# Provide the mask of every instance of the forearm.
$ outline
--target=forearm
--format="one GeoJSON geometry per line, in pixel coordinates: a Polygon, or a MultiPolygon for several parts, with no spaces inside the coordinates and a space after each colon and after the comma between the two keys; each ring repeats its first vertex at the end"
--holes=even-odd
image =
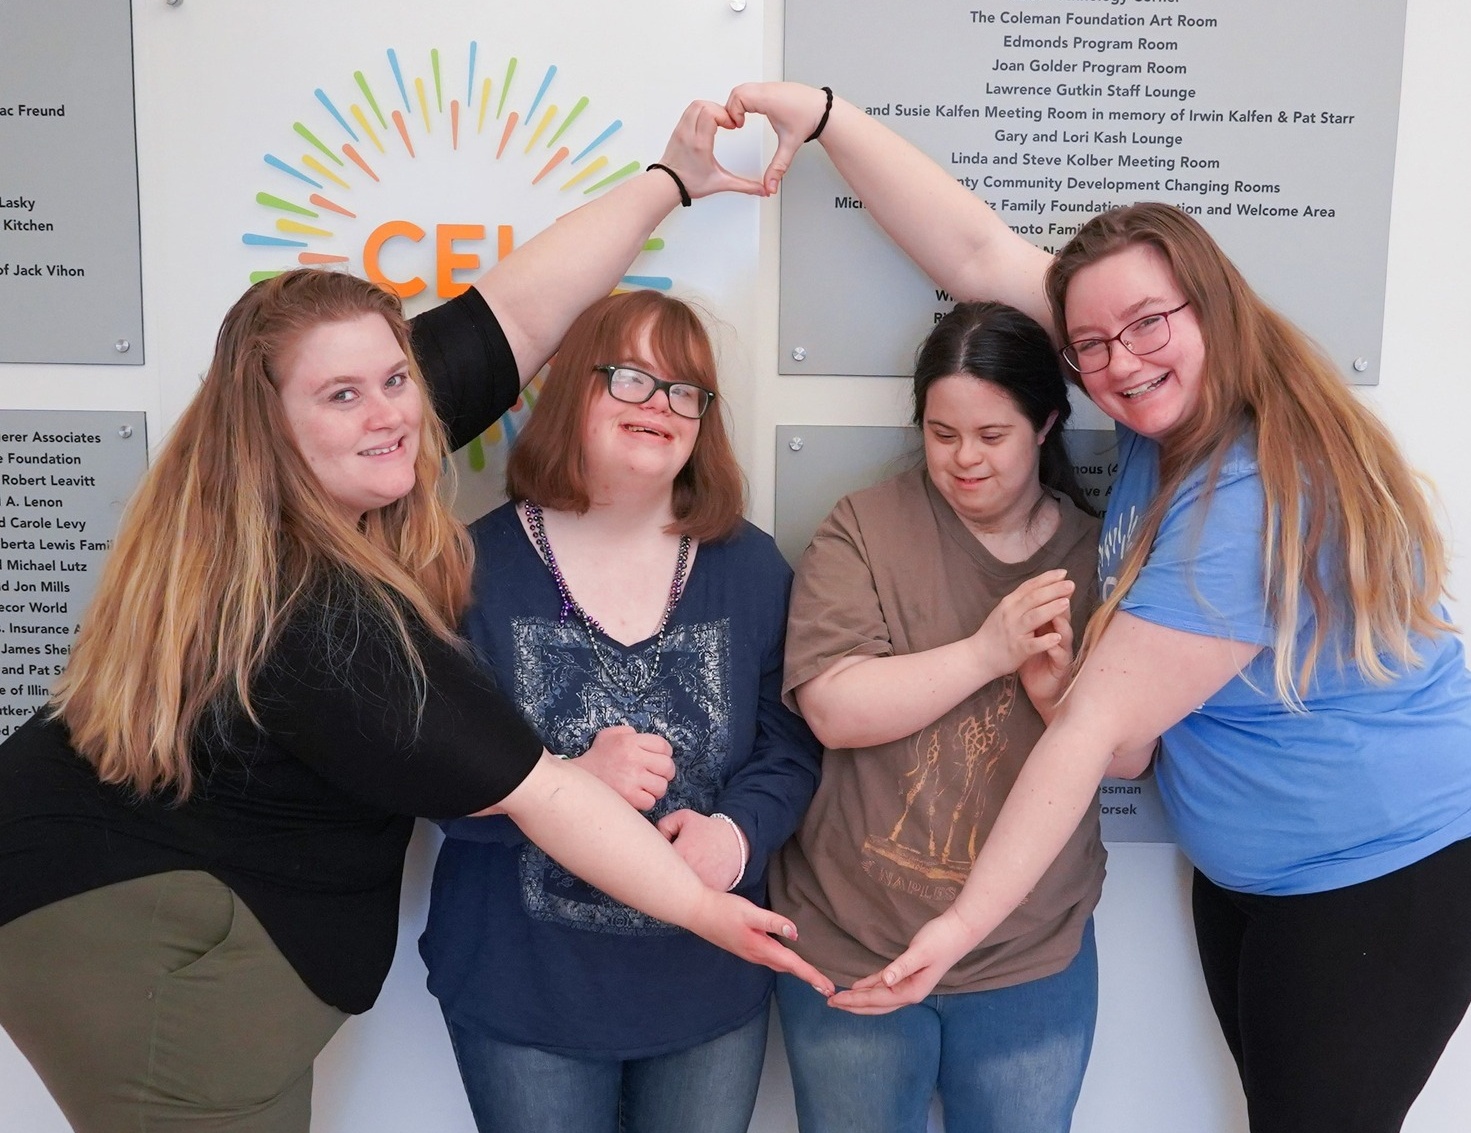
{"type": "Polygon", "coordinates": [[[1022,310],[1046,326],[1052,324],[1041,282],[1051,257],[1013,232],[985,202],[906,140],[844,99],[835,98],[829,120],[819,140],[836,168],[883,230],[927,275],[960,299],[987,299],[1005,302],[1022,310]]]}
{"type": "Polygon", "coordinates": [[[668,923],[692,928],[703,912],[706,888],[649,821],[606,785],[571,762],[545,756],[521,785],[493,809],[510,816],[528,837],[568,870],[620,901],[668,923]]]}
{"type": "Polygon", "coordinates": [[[1114,753],[1108,740],[1082,726],[1069,724],[1065,710],[1031,751],[952,908],[970,930],[973,946],[980,943],[1025,899],[1066,844],[1093,803],[1099,784],[1114,753]]]}
{"type": "Polygon", "coordinates": [[[807,723],[827,748],[862,748],[890,742],[913,734],[938,719],[977,690],[1008,671],[1003,664],[981,655],[974,638],[970,638],[915,654],[867,658],[840,670],[823,674],[797,689],[797,698],[807,723]]]}
{"type": "Polygon", "coordinates": [[[655,227],[681,202],[674,180],[664,171],[653,170],[631,177],[622,184],[555,222],[475,282],[501,323],[515,355],[523,382],[532,378],[554,351],[573,320],[591,303],[609,293],[641,250],[655,227]]]}

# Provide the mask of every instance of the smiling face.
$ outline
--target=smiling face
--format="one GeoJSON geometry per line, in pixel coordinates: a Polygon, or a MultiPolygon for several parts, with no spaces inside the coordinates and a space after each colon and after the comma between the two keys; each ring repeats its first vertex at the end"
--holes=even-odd
{"type": "Polygon", "coordinates": [[[395,502],[412,491],[424,409],[421,392],[410,375],[407,359],[391,328],[382,316],[372,312],[352,319],[321,324],[303,333],[276,368],[279,396],[299,451],[318,479],[324,492],[355,522],[367,512],[395,502]]]}
{"type": "MultiPolygon", "coordinates": [[[[1170,341],[1163,347],[1144,356],[1136,356],[1117,342],[1109,343],[1110,357],[1107,367],[1080,377],[1088,396],[1108,415],[1141,435],[1160,441],[1189,420],[1198,408],[1206,349],[1194,307],[1188,306],[1169,316],[1170,341]]],[[[1163,255],[1149,244],[1134,244],[1077,270],[1068,285],[1065,300],[1067,340],[1107,339],[1138,318],[1176,309],[1187,300],[1163,255]]]]}
{"type": "MultiPolygon", "coordinates": [[[[583,419],[583,447],[585,472],[595,497],[623,481],[672,487],[675,478],[689,459],[700,431],[700,421],[675,414],[669,407],[667,391],[659,390],[643,404],[631,404],[614,399],[609,392],[603,373],[595,376],[596,385],[583,419]]],[[[647,325],[640,330],[627,357],[609,359],[609,363],[630,365],[666,381],[685,381],[687,376],[671,373],[654,354],[647,325]]]]}
{"type": "Polygon", "coordinates": [[[927,472],[939,492],[968,527],[985,532],[1014,532],[1025,528],[1043,491],[1039,479],[1040,448],[1048,429],[1037,430],[1006,391],[993,383],[961,374],[940,378],[928,386],[922,421],[927,472]]]}

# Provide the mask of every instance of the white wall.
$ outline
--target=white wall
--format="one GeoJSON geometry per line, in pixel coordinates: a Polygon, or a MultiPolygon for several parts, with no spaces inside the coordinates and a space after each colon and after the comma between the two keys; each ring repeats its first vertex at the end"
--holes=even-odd
{"type": "MultiPolygon", "coordinates": [[[[259,155],[280,148],[283,128],[310,111],[312,88],[381,58],[385,46],[409,52],[476,39],[485,58],[516,52],[528,67],[558,63],[565,79],[626,120],[622,152],[654,161],[670,124],[691,96],[722,98],[733,82],[781,72],[781,3],[753,0],[738,14],[727,0],[636,0],[614,5],[423,0],[411,10],[389,0],[182,0],[133,0],[147,365],[114,368],[0,365],[0,404],[10,408],[145,409],[154,442],[187,399],[206,359],[215,326],[253,264],[237,237],[258,220],[253,191],[265,187],[259,155]]],[[[1464,123],[1471,108],[1471,24],[1457,0],[1410,0],[1387,298],[1382,385],[1366,395],[1382,412],[1416,463],[1439,485],[1463,580],[1471,505],[1460,471],[1471,386],[1463,345],[1471,293],[1464,269],[1471,246],[1459,209],[1471,174],[1464,123]]],[[[1242,1105],[1195,968],[1187,911],[1186,868],[1168,846],[1115,846],[1098,923],[1103,982],[1099,1035],[1075,1126],[1083,1133],[1207,1133],[1244,1128],[1242,1105]]],[[[660,262],[684,293],[702,295],[729,325],[724,359],[741,455],[751,479],[755,522],[771,526],[775,429],[777,423],[890,424],[904,419],[904,384],[881,379],[779,377],[776,372],[777,206],[733,197],[678,211],[664,229],[670,247],[660,262]]],[[[316,1128],[324,1133],[470,1132],[472,1125],[415,948],[433,847],[423,835],[410,853],[399,958],[377,1009],[349,1023],[319,1063],[316,1128]]],[[[1410,1133],[1459,1133],[1471,1108],[1471,1027],[1463,1027],[1409,1119],[1410,1133]]],[[[60,1133],[66,1126],[23,1060],[0,1035],[0,1131],[60,1133]]],[[[779,1049],[773,1052],[753,1129],[771,1133],[796,1129],[779,1049]]],[[[498,167],[436,199],[439,218],[457,221],[483,191],[502,209],[498,167]]],[[[753,134],[723,143],[727,163],[755,171],[761,141],[753,134]]],[[[515,221],[522,232],[565,207],[535,200],[515,221]]],[[[435,178],[451,177],[461,168],[447,158],[435,178]]]]}

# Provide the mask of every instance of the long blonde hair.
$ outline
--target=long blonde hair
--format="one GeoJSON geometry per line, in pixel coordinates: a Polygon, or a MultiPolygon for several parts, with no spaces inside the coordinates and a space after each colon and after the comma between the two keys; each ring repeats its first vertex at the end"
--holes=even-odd
{"type": "Polygon", "coordinates": [[[422,694],[423,668],[409,623],[415,617],[444,641],[459,643],[453,627],[468,601],[471,548],[467,535],[438,496],[447,443],[416,366],[399,300],[388,291],[344,273],[299,269],[256,284],[234,305],[221,326],[209,372],[131,501],[63,676],[55,684],[51,709],[66,723],[73,745],[108,783],[129,784],[142,794],[169,788],[182,800],[192,789],[191,741],[235,710],[257,724],[250,686],[282,628],[305,598],[346,592],[394,636],[422,694]],[[278,368],[306,331],[372,314],[384,318],[409,359],[410,374],[425,398],[414,489],[355,525],[328,496],[298,450],[277,390],[278,368]]]}
{"type": "Polygon", "coordinates": [[[1210,507],[1210,488],[1233,440],[1252,434],[1266,503],[1262,558],[1269,610],[1276,622],[1274,686],[1282,703],[1297,708],[1329,640],[1346,630],[1352,639],[1352,660],[1366,679],[1380,684],[1393,678],[1394,668],[1418,664],[1412,637],[1452,629],[1437,611],[1447,572],[1445,547],[1422,486],[1384,426],[1351,393],[1335,369],[1311,341],[1258,297],[1212,238],[1191,216],[1164,204],[1147,203],[1108,211],[1085,224],[1051,264],[1045,286],[1056,326],[1064,329],[1067,286],[1080,269],[1129,247],[1143,244],[1161,253],[1199,321],[1205,349],[1199,401],[1191,418],[1160,441],[1160,485],[1130,544],[1115,588],[1089,622],[1080,654],[1092,648],[1140,573],[1171,502],[1190,472],[1205,468],[1208,488],[1200,506],[1210,507]],[[1310,643],[1299,651],[1298,630],[1305,600],[1316,623],[1310,643]]]}

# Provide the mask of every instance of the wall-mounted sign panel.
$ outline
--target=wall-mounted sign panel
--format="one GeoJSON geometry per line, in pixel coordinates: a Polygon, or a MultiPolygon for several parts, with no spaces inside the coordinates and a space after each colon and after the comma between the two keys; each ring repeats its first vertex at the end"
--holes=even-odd
{"type": "Polygon", "coordinates": [[[123,509],[147,466],[145,414],[83,411],[0,411],[0,737],[8,735],[48,699],[52,680],[64,670],[79,621],[94,592],[105,556],[111,549],[123,509]]]}
{"type": "Polygon", "coordinates": [[[129,0],[47,0],[43,3],[0,2],[3,30],[0,34],[0,362],[143,364],[139,219],[130,8],[129,0]]]}
{"type": "MultiPolygon", "coordinates": [[[[923,0],[901,5],[878,0],[787,0],[786,76],[831,88],[913,142],[1036,244],[1054,251],[1088,218],[1106,208],[1148,199],[1174,204],[1193,214],[1213,233],[1264,298],[1315,337],[1352,383],[1378,382],[1406,0],[1354,6],[1351,17],[1335,0],[1169,0],[1093,3],[1064,0],[923,0]]],[[[909,373],[914,347],[952,298],[936,288],[893,247],[821,154],[805,152],[782,183],[780,372],[889,376],[909,373]]]]}
{"type": "MultiPolygon", "coordinates": [[[[880,482],[921,461],[919,431],[909,426],[781,426],[777,427],[775,538],[784,556],[795,566],[817,527],[842,496],[880,482]]],[[[1103,839],[1110,842],[1173,842],[1153,778],[1131,781],[1106,779],[1098,792],[1103,839]]],[[[1064,434],[1076,476],[1088,497],[1102,512],[1117,471],[1115,439],[1112,430],[1075,429],[1064,434]]]]}

